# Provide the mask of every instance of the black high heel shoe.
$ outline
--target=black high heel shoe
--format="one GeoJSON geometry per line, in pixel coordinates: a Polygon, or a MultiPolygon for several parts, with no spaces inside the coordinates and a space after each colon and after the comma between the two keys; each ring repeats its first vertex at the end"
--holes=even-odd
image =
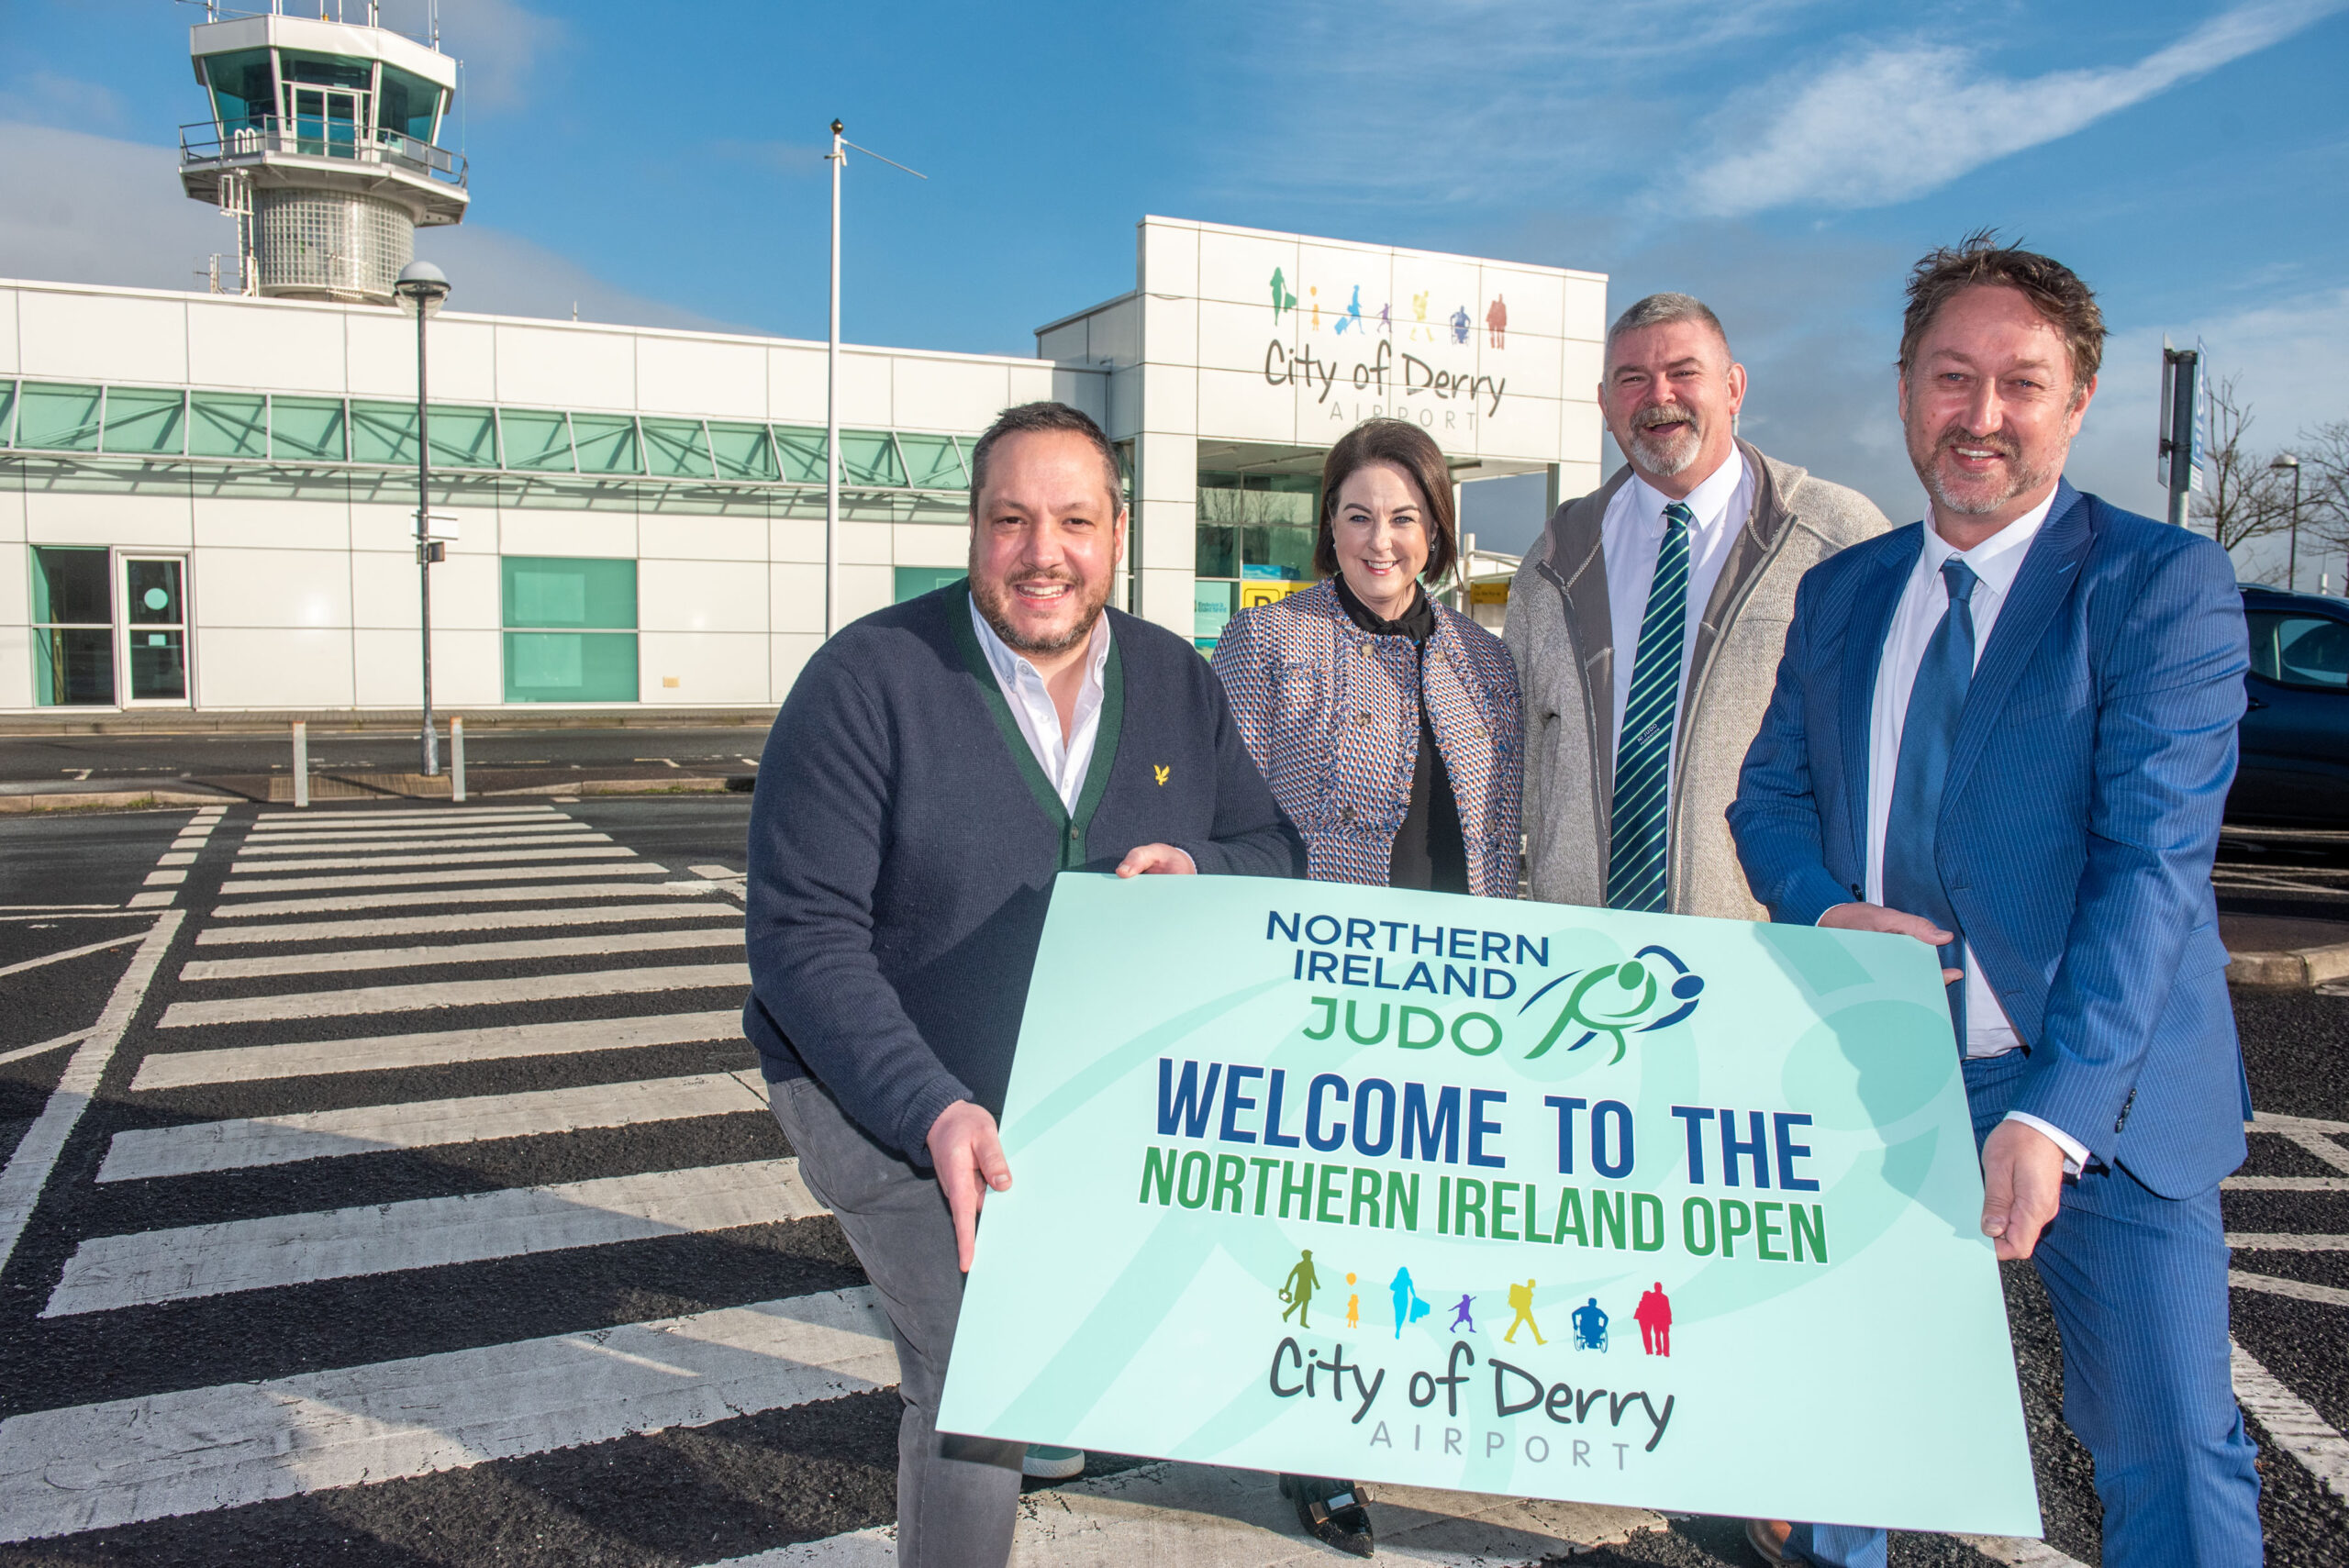
{"type": "Polygon", "coordinates": [[[1367,1490],[1353,1483],[1335,1479],[1282,1474],[1279,1479],[1281,1493],[1294,1502],[1301,1526],[1307,1534],[1347,1553],[1364,1557],[1372,1556],[1375,1548],[1373,1526],[1365,1507],[1371,1499],[1367,1490]]]}

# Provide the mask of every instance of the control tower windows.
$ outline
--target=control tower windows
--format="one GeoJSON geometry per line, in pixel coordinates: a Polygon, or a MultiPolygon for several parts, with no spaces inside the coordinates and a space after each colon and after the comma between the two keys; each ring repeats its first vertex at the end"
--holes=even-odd
{"type": "Polygon", "coordinates": [[[245,50],[203,58],[206,83],[211,90],[217,121],[224,134],[241,128],[259,128],[276,114],[277,94],[268,50],[245,50]]]}
{"type": "Polygon", "coordinates": [[[387,64],[383,68],[379,123],[383,132],[398,135],[427,143],[434,140],[442,92],[437,85],[387,64]]]}

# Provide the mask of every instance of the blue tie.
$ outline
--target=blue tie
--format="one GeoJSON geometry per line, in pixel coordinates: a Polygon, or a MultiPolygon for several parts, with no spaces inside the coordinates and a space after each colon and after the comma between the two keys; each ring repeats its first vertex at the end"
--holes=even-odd
{"type": "MultiPolygon", "coordinates": [[[[1965,968],[1962,927],[1948,899],[1935,860],[1936,834],[1949,759],[1960,723],[1975,662],[1975,635],[1969,601],[1978,578],[1962,560],[1953,557],[1941,567],[1950,603],[1924,651],[1910,692],[1903,725],[1884,851],[1883,886],[1887,907],[1923,917],[1959,938],[1940,951],[1943,968],[1965,968]]],[[[1960,1053],[1964,1053],[1965,1021],[1963,980],[1947,988],[1960,1053]]]]}
{"type": "Polygon", "coordinates": [[[1665,528],[1641,628],[1617,757],[1611,811],[1607,906],[1616,909],[1663,912],[1667,906],[1668,789],[1675,712],[1681,682],[1686,628],[1689,529],[1695,516],[1685,504],[1674,502],[1664,508],[1665,528]]]}

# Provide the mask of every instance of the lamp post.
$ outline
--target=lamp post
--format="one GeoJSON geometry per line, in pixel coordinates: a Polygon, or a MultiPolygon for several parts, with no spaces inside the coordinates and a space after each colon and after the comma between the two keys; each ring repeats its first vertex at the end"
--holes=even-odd
{"type": "Polygon", "coordinates": [[[418,449],[416,539],[419,578],[421,662],[422,771],[427,777],[439,775],[437,738],[432,706],[432,669],[429,567],[443,548],[430,539],[429,408],[427,392],[427,320],[440,309],[451,287],[441,269],[428,261],[415,261],[402,270],[393,288],[403,310],[414,316],[417,323],[418,449]]]}
{"type": "Polygon", "coordinates": [[[2297,551],[2301,495],[2301,463],[2295,454],[2282,453],[2271,461],[2270,469],[2276,471],[2288,470],[2292,475],[2293,494],[2290,522],[2290,541],[2288,561],[2288,591],[2297,592],[2297,551]]]}

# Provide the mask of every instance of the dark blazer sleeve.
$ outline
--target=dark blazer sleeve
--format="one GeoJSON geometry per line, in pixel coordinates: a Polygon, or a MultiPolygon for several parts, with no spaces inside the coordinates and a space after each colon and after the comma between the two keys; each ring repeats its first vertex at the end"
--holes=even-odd
{"type": "Polygon", "coordinates": [[[758,776],[748,838],[747,946],[754,998],[808,1069],[861,1127],[918,1164],[927,1166],[926,1135],[938,1115],[954,1100],[976,1098],[940,1061],[910,1020],[874,954],[874,900],[885,846],[895,769],[891,735],[878,705],[855,678],[853,655],[838,639],[810,661],[794,686],[771,731],[758,776]]]}
{"type": "Polygon", "coordinates": [[[1201,873],[1250,875],[1291,878],[1304,876],[1308,855],[1302,838],[1277,806],[1243,739],[1220,680],[1204,661],[1197,661],[1198,697],[1210,714],[1215,743],[1216,787],[1211,837],[1206,841],[1179,843],[1201,873]]]}
{"type": "MultiPolygon", "coordinates": [[[[1820,812],[1812,784],[1813,756],[1806,722],[1807,685],[1812,673],[1811,646],[1818,599],[1815,568],[1798,585],[1794,614],[1768,707],[1741,770],[1737,793],[1727,816],[1751,891],[1776,922],[1815,925],[1825,911],[1855,896],[1836,880],[1825,865],[1820,812]]],[[[1821,759],[1827,767],[1836,766],[1838,758],[1821,759]]]]}
{"type": "Polygon", "coordinates": [[[2097,637],[2096,732],[2085,866],[2041,1032],[2013,1107],[2060,1127],[2100,1159],[2112,1160],[2121,1115],[2188,950],[2210,906],[2210,873],[2227,794],[2235,771],[2237,726],[2244,708],[2247,633],[2231,561],[2212,541],[2179,534],[2132,583],[2115,584],[2104,602],[2124,607],[2097,637]]]}

